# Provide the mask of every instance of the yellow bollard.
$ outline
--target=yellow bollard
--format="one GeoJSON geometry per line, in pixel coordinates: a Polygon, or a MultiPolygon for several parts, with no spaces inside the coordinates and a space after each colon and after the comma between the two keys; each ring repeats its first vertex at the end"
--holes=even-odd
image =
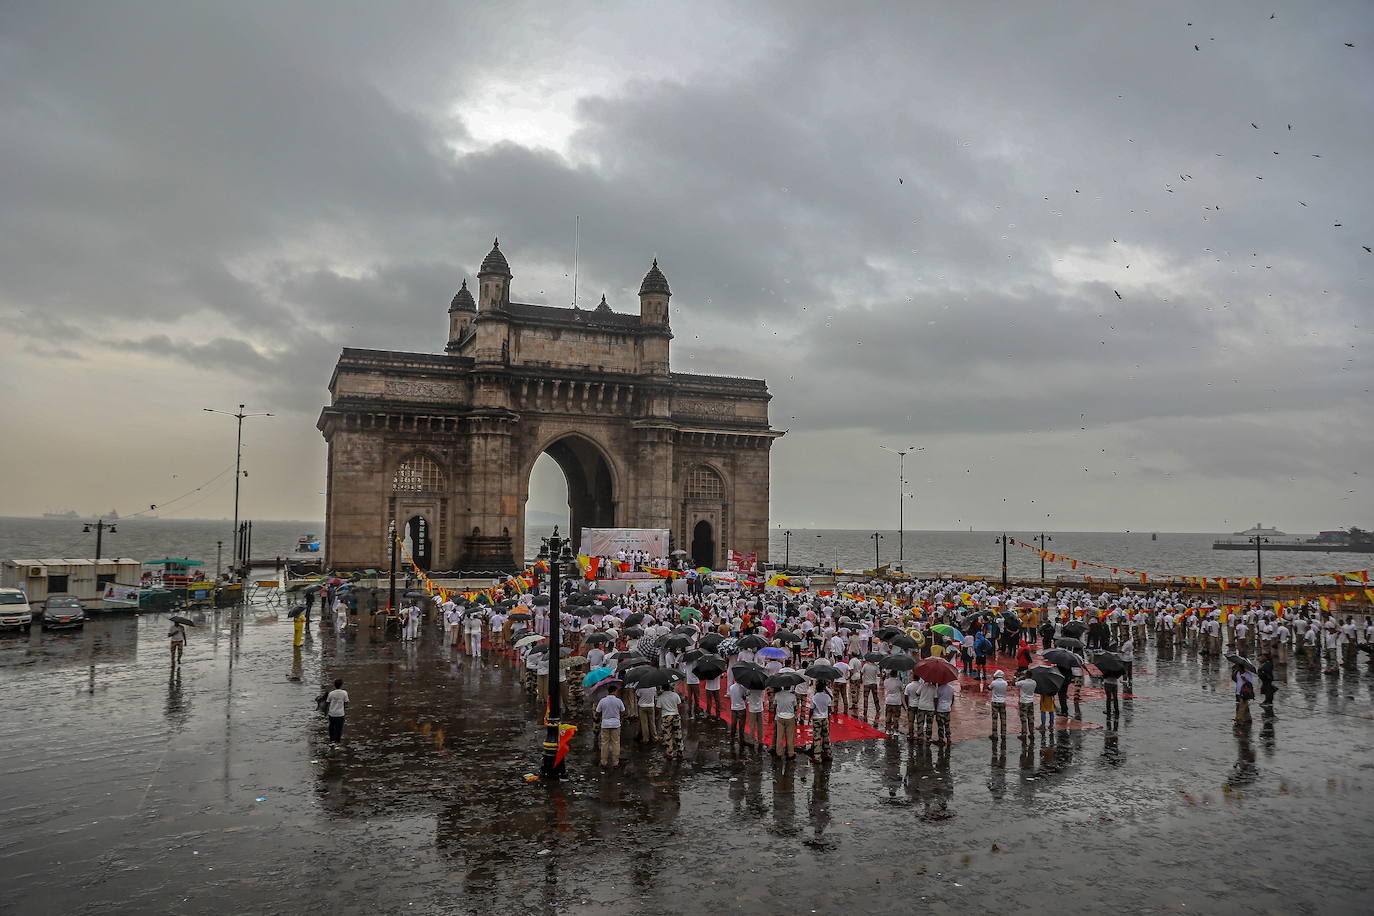
{"type": "Polygon", "coordinates": [[[297,647],[301,646],[303,642],[305,628],[304,615],[302,614],[293,618],[294,630],[293,641],[293,645],[297,647]]]}

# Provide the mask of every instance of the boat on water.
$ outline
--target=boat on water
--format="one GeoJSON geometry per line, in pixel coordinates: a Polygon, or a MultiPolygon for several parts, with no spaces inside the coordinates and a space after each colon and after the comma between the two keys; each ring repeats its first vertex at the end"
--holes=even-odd
{"type": "Polygon", "coordinates": [[[297,544],[297,552],[308,552],[310,553],[319,552],[320,548],[320,541],[318,535],[313,534],[307,534],[299,538],[297,544]]]}
{"type": "Polygon", "coordinates": [[[1266,528],[1258,522],[1254,527],[1234,533],[1234,537],[1219,539],[1213,542],[1213,550],[1267,550],[1313,552],[1351,552],[1374,553],[1374,537],[1360,529],[1322,531],[1315,537],[1305,539],[1285,533],[1275,528],[1266,528]]]}

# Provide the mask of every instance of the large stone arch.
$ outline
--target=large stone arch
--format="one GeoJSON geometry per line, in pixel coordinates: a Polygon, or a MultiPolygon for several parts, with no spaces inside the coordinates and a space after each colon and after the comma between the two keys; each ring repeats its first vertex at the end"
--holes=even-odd
{"type": "Polygon", "coordinates": [[[548,454],[561,469],[567,482],[569,505],[569,530],[561,533],[571,537],[574,549],[579,549],[582,527],[614,527],[619,525],[627,495],[624,489],[627,474],[616,459],[617,451],[591,429],[571,429],[560,425],[557,429],[538,429],[532,438],[533,443],[521,457],[517,470],[520,497],[516,515],[518,522],[515,546],[519,549],[523,546],[525,534],[525,511],[534,464],[541,455],[548,454]]]}

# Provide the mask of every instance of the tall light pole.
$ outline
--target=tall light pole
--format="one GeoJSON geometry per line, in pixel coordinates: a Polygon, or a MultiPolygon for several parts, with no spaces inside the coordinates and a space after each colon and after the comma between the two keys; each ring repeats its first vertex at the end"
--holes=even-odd
{"type": "Polygon", "coordinates": [[[995,542],[1001,544],[1002,549],[1001,570],[1001,584],[1004,589],[1008,587],[1008,550],[1007,552],[1008,538],[1004,532],[995,542]]]}
{"type": "Polygon", "coordinates": [[[903,449],[896,449],[880,444],[880,448],[898,453],[899,459],[899,474],[898,478],[899,484],[899,556],[898,569],[902,570],[904,566],[904,509],[905,491],[904,468],[904,457],[908,452],[917,450],[914,445],[903,449]]]}
{"type": "Polygon", "coordinates": [[[92,524],[85,524],[83,527],[83,533],[89,533],[94,529],[97,535],[96,541],[95,554],[94,558],[97,564],[96,574],[98,579],[98,562],[101,558],[102,548],[102,536],[104,531],[107,530],[111,533],[117,533],[117,529],[115,523],[104,523],[103,518],[92,524]]]}
{"type": "Polygon", "coordinates": [[[1262,545],[1269,542],[1269,538],[1258,535],[1254,535],[1246,539],[1255,545],[1256,559],[1256,572],[1257,584],[1257,596],[1262,587],[1262,545]]]}
{"type": "Polygon", "coordinates": [[[571,545],[567,539],[560,537],[556,525],[552,535],[542,541],[538,559],[548,563],[550,594],[548,645],[548,655],[550,670],[547,701],[546,728],[540,777],[545,780],[559,780],[566,775],[565,763],[557,758],[561,734],[561,696],[559,675],[561,670],[561,648],[560,644],[561,604],[560,574],[563,567],[573,561],[571,545]]]}
{"type": "Polygon", "coordinates": [[[785,557],[784,568],[790,568],[790,540],[792,536],[792,532],[789,530],[785,530],[783,534],[785,542],[785,557]]]}
{"type": "Polygon", "coordinates": [[[1042,582],[1045,580],[1045,560],[1044,555],[1046,541],[1052,542],[1053,538],[1042,532],[1036,538],[1039,542],[1041,555],[1040,562],[1040,578],[1042,582]]]}
{"type": "Polygon", "coordinates": [[[883,536],[880,532],[875,532],[869,536],[873,539],[875,546],[875,565],[874,569],[875,575],[880,565],[880,556],[879,543],[883,536]]]}
{"type": "MultiPolygon", "coordinates": [[[[234,417],[237,422],[234,504],[234,518],[233,529],[237,545],[239,512],[240,486],[242,474],[241,462],[242,425],[244,419],[252,417],[269,417],[274,416],[271,412],[253,413],[244,413],[245,404],[240,404],[236,413],[229,412],[211,408],[201,408],[206,412],[210,412],[234,417]]],[[[237,561],[241,558],[235,557],[235,563],[236,567],[234,571],[235,577],[241,580],[241,574],[237,567],[237,561]]]]}

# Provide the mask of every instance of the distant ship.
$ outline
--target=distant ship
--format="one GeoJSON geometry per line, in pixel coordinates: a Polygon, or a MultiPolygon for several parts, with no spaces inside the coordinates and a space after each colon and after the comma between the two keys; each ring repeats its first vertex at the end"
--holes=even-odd
{"type": "Polygon", "coordinates": [[[1253,528],[1233,533],[1235,537],[1215,540],[1213,544],[1214,550],[1266,550],[1324,552],[1351,552],[1374,553],[1374,539],[1357,527],[1349,531],[1337,530],[1322,531],[1315,538],[1303,539],[1289,535],[1275,528],[1266,528],[1258,522],[1253,528]]]}
{"type": "Polygon", "coordinates": [[[42,514],[41,518],[54,519],[64,519],[68,520],[81,518],[75,510],[68,510],[64,512],[46,512],[42,514]]]}

